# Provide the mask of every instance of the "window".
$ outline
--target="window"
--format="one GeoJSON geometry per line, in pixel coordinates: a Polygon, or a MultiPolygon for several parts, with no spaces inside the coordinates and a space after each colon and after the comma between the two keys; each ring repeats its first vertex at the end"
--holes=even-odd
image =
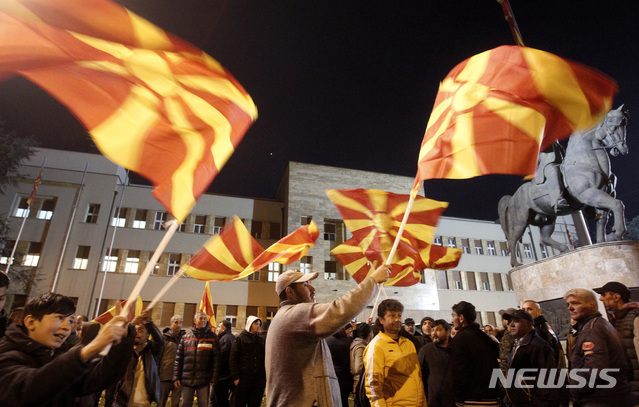
{"type": "Polygon", "coordinates": [[[175,311],[175,303],[173,302],[163,302],[162,305],[162,312],[161,314],[159,326],[168,326],[170,325],[170,321],[175,311]]]}
{"type": "Polygon", "coordinates": [[[438,270],[438,288],[441,289],[448,289],[448,281],[447,270],[438,270]]]}
{"type": "Polygon", "coordinates": [[[102,266],[102,271],[109,272],[115,272],[117,267],[117,263],[119,254],[119,250],[117,249],[112,249],[110,255],[107,251],[107,255],[105,255],[102,266]]]}
{"type": "Polygon", "coordinates": [[[483,248],[480,246],[476,246],[475,249],[477,255],[483,255],[483,248]]]}
{"type": "Polygon", "coordinates": [[[469,271],[467,273],[466,271],[467,277],[467,281],[468,289],[471,290],[477,290],[477,286],[475,276],[475,272],[469,271]]]}
{"type": "Polygon", "coordinates": [[[143,229],[147,228],[146,227],[146,222],[147,210],[142,209],[138,209],[137,208],[132,227],[134,228],[143,229]]]}
{"type": "Polygon", "coordinates": [[[509,256],[510,251],[509,253],[507,242],[500,242],[499,245],[501,251],[501,255],[504,256],[509,256]]]}
{"type": "Polygon", "coordinates": [[[85,218],[85,222],[88,223],[97,223],[97,221],[100,209],[100,204],[89,204],[85,218]]]}
{"type": "Polygon", "coordinates": [[[181,224],[179,225],[177,231],[180,232],[185,232],[185,226],[186,226],[184,222],[183,223],[179,223],[181,224]]]}
{"type": "Polygon", "coordinates": [[[112,220],[111,226],[118,227],[125,227],[126,223],[126,218],[127,208],[120,208],[116,213],[116,214],[112,220]]]}
{"type": "Polygon", "coordinates": [[[224,227],[225,222],[225,218],[223,217],[215,217],[214,224],[213,232],[214,234],[218,234],[221,233],[224,227]]]}
{"type": "Polygon", "coordinates": [[[275,262],[273,262],[268,264],[268,281],[270,282],[276,282],[282,269],[282,264],[275,262]]]}
{"type": "Polygon", "coordinates": [[[12,251],[15,244],[15,240],[5,240],[4,248],[0,248],[0,263],[6,265],[8,262],[12,251]]]}
{"type": "Polygon", "coordinates": [[[259,270],[254,272],[248,276],[248,281],[259,281],[260,279],[260,272],[259,270]]]}
{"type": "Polygon", "coordinates": [[[462,249],[463,253],[467,254],[471,254],[470,253],[469,239],[461,239],[462,241],[462,249]]]}
{"type": "Polygon", "coordinates": [[[270,225],[270,229],[269,238],[272,239],[279,239],[282,237],[281,234],[281,224],[276,222],[271,222],[270,225]]]}
{"type": "Polygon", "coordinates": [[[498,291],[504,291],[501,274],[497,273],[496,273],[492,276],[494,276],[495,286],[495,290],[498,291]]]}
{"type": "Polygon", "coordinates": [[[267,321],[272,320],[277,312],[278,308],[276,307],[267,307],[266,310],[266,319],[267,321]]]}
{"type": "Polygon", "coordinates": [[[304,256],[300,261],[300,271],[304,273],[311,273],[312,271],[312,257],[310,256],[304,256]]]}
{"type": "Polygon", "coordinates": [[[252,220],[251,225],[251,233],[254,238],[258,239],[262,238],[262,230],[263,226],[261,221],[252,220]]]}
{"type": "Polygon", "coordinates": [[[205,233],[206,217],[205,215],[196,215],[194,221],[193,233],[201,234],[205,233]]]}
{"type": "Polygon", "coordinates": [[[462,290],[463,288],[462,282],[460,281],[454,281],[455,285],[455,289],[462,290]]]}
{"type": "Polygon", "coordinates": [[[450,248],[457,248],[455,238],[448,238],[448,245],[446,245],[450,248]]]}
{"type": "Polygon", "coordinates": [[[172,276],[179,271],[181,260],[181,254],[179,253],[170,253],[169,255],[167,267],[167,276],[172,276]]]}
{"type": "Polygon", "coordinates": [[[52,217],[56,202],[56,200],[54,199],[45,199],[44,201],[43,199],[40,209],[37,214],[37,219],[50,220],[52,217]]]}
{"type": "Polygon", "coordinates": [[[14,215],[15,217],[19,217],[24,218],[28,217],[30,210],[29,211],[29,206],[27,202],[28,198],[22,197],[24,198],[21,198],[15,210],[14,215]]]}
{"type": "Polygon", "coordinates": [[[440,236],[435,236],[434,239],[434,244],[438,245],[442,245],[442,237],[440,236]]]}
{"type": "Polygon", "coordinates": [[[549,257],[546,245],[540,244],[540,249],[542,257],[542,258],[546,258],[549,257]]]}
{"type": "Polygon", "coordinates": [[[189,326],[191,325],[198,306],[200,304],[187,303],[184,305],[183,322],[184,326],[189,326]]]}
{"type": "Polygon", "coordinates": [[[496,255],[496,252],[494,242],[487,242],[487,250],[489,255],[494,256],[496,255]]]}
{"type": "Polygon", "coordinates": [[[72,269],[86,270],[87,269],[90,250],[90,246],[78,246],[76,251],[76,255],[73,264],[72,269]]]}
{"type": "Polygon", "coordinates": [[[509,292],[514,290],[513,285],[512,279],[510,275],[511,274],[506,274],[507,281],[509,289],[508,287],[509,292]]]}
{"type": "Polygon", "coordinates": [[[324,264],[324,278],[327,280],[336,280],[337,278],[337,263],[334,261],[325,261],[324,264]]]}
{"type": "Polygon", "coordinates": [[[457,270],[452,271],[454,286],[455,289],[463,289],[463,287],[461,279],[461,272],[457,270]]]}
{"type": "Polygon", "coordinates": [[[533,257],[532,252],[531,245],[529,244],[524,244],[524,254],[526,258],[531,258],[533,257]]]}
{"type": "Polygon", "coordinates": [[[24,256],[23,263],[24,266],[33,267],[37,267],[40,257],[42,245],[40,242],[30,242],[27,250],[27,254],[24,256]]]}
{"type": "Polygon", "coordinates": [[[155,215],[153,227],[154,230],[162,230],[163,226],[167,219],[167,213],[165,212],[156,212],[155,215]]]}
{"type": "Polygon", "coordinates": [[[302,226],[307,225],[309,225],[312,220],[312,216],[304,216],[306,217],[301,217],[301,221],[300,222],[302,226]]]}
{"type": "Polygon", "coordinates": [[[490,286],[487,272],[481,272],[480,274],[479,272],[481,282],[481,286],[483,291],[490,291],[490,286]]]}
{"type": "Polygon", "coordinates": [[[258,314],[258,307],[256,306],[246,306],[246,313],[247,317],[252,315],[253,316],[257,316],[258,314]]]}
{"type": "Polygon", "coordinates": [[[140,262],[140,250],[129,250],[127,255],[125,264],[124,273],[133,274],[137,274],[140,262]]]}
{"type": "Polygon", "coordinates": [[[226,320],[231,322],[232,327],[235,328],[237,324],[237,314],[238,306],[236,305],[226,305],[226,314],[225,318],[226,320]]]}
{"type": "Polygon", "coordinates": [[[333,223],[325,223],[324,226],[324,240],[332,241],[336,241],[336,225],[333,223]]]}

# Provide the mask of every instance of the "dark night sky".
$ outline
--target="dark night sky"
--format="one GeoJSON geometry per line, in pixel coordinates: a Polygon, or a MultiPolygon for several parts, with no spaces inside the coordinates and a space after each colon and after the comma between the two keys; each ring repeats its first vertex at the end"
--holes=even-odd
{"type": "MultiPolygon", "coordinates": [[[[199,46],[228,68],[253,97],[260,116],[214,183],[212,192],[252,196],[272,197],[289,160],[402,175],[414,177],[419,148],[440,81],[458,62],[496,46],[514,43],[500,6],[495,0],[348,1],[270,0],[180,0],[122,0],[118,2],[166,29],[199,46]]],[[[633,113],[639,110],[639,81],[636,76],[639,57],[638,5],[630,1],[556,0],[550,1],[510,0],[526,44],[596,68],[617,79],[620,89],[613,106],[623,103],[632,111],[628,131],[629,156],[613,158],[612,169],[618,176],[618,197],[626,203],[628,220],[639,214],[639,186],[635,185],[639,119],[633,113]]],[[[19,78],[0,84],[0,113],[22,134],[31,134],[41,140],[41,146],[79,151],[96,151],[85,132],[66,110],[33,85],[19,78]]],[[[479,180],[427,182],[427,196],[452,202],[445,215],[496,220],[496,203],[503,193],[513,193],[520,181],[519,177],[494,176],[479,180]]]]}

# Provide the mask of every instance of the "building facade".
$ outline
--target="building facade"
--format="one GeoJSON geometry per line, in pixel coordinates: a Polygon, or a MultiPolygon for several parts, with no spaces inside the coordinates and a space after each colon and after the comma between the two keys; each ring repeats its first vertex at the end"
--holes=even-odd
{"type": "MultiPolygon", "coordinates": [[[[8,215],[11,230],[0,257],[0,267],[6,268],[10,253],[21,229],[11,273],[20,274],[22,283],[12,284],[8,308],[21,305],[31,296],[53,290],[72,297],[77,301],[78,313],[93,315],[104,311],[116,301],[127,297],[164,235],[163,225],[170,217],[152,195],[152,187],[130,184],[126,171],[99,155],[41,149],[19,169],[24,178],[0,197],[0,212],[8,215]],[[41,182],[30,210],[26,202],[42,164],[46,159],[41,182]]],[[[331,301],[356,285],[329,251],[350,237],[339,214],[323,192],[327,189],[366,188],[408,194],[413,180],[405,177],[291,162],[274,200],[207,194],[203,195],[162,254],[141,294],[147,305],[188,259],[235,214],[239,217],[262,246],[266,247],[312,219],[318,224],[320,235],[315,246],[299,262],[286,266],[275,263],[243,280],[230,282],[211,282],[211,289],[217,320],[229,319],[240,331],[248,315],[256,315],[264,320],[271,319],[277,310],[278,300],[274,290],[275,281],[280,272],[293,268],[321,273],[316,283],[318,302],[331,301]]],[[[461,300],[473,302],[481,313],[481,322],[494,324],[497,310],[517,305],[508,274],[510,269],[507,244],[497,223],[442,217],[437,230],[436,243],[461,249],[465,252],[458,267],[451,270],[424,270],[421,284],[410,287],[385,287],[386,295],[404,302],[406,315],[418,319],[426,315],[450,319],[450,306],[461,300]]],[[[161,326],[167,325],[173,314],[183,315],[187,327],[202,297],[205,282],[182,277],[154,308],[154,319],[161,326]]],[[[518,248],[524,263],[553,254],[551,248],[540,245],[538,231],[532,230],[518,248]]],[[[554,236],[558,241],[567,241],[565,228],[554,236]]],[[[365,320],[371,311],[372,305],[358,317],[365,320]]]]}

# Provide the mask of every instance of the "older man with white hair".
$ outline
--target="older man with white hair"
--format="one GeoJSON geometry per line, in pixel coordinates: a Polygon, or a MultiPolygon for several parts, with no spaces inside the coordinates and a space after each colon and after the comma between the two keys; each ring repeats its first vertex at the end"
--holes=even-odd
{"type": "Polygon", "coordinates": [[[575,288],[567,292],[564,296],[572,320],[576,322],[572,329],[577,333],[571,359],[570,390],[577,406],[610,406],[614,405],[618,407],[634,406],[636,402],[633,398],[627,376],[630,370],[620,337],[614,328],[598,311],[598,304],[596,295],[593,291],[582,288],[575,288]]]}

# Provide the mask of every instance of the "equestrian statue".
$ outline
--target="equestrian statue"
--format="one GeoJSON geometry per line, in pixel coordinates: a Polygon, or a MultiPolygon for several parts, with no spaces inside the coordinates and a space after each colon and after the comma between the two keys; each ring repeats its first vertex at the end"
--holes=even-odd
{"type": "Polygon", "coordinates": [[[612,174],[608,154],[615,156],[629,153],[626,141],[626,128],[628,113],[621,105],[618,109],[610,111],[599,125],[589,130],[572,134],[568,142],[564,157],[563,147],[557,143],[540,155],[538,168],[534,179],[521,185],[513,196],[502,196],[498,205],[500,223],[508,242],[513,267],[520,265],[515,249],[527,226],[532,225],[540,227],[541,242],[563,252],[569,251],[570,247],[551,238],[557,217],[571,214],[581,210],[597,210],[597,242],[606,241],[606,223],[610,212],[614,219],[612,240],[621,240],[626,231],[623,202],[615,198],[616,177],[612,174]]]}

